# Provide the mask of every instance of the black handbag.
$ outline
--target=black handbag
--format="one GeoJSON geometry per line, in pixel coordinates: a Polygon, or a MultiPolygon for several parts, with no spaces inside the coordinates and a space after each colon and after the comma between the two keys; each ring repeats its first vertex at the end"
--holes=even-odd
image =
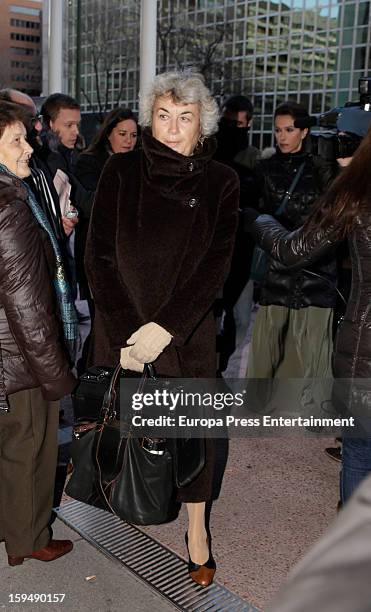
{"type": "MultiPolygon", "coordinates": [[[[269,258],[269,254],[258,246],[255,246],[252,258],[250,274],[250,279],[260,283],[264,280],[268,268],[269,258]]],[[[305,163],[303,162],[300,166],[280,206],[274,214],[276,218],[283,213],[287,205],[304,169],[305,163]]]]}
{"type": "MultiPolygon", "coordinates": [[[[98,396],[103,392],[104,396],[98,420],[91,422],[81,420],[82,414],[74,429],[74,436],[71,446],[71,457],[73,465],[73,472],[66,488],[67,495],[88,504],[106,509],[128,522],[138,525],[160,524],[175,519],[179,510],[179,505],[175,500],[175,493],[172,455],[167,448],[162,449],[162,454],[154,454],[145,448],[142,440],[131,436],[131,426],[116,418],[116,386],[121,374],[121,366],[117,365],[110,377],[109,369],[101,368],[106,373],[101,376],[95,371],[94,375],[99,382],[95,386],[90,378],[90,391],[94,388],[92,405],[86,396],[86,404],[89,408],[88,413],[93,414],[98,404],[98,396]]],[[[141,390],[150,374],[151,370],[146,364],[144,373],[139,384],[141,390]]],[[[75,393],[81,411],[81,390],[75,393]]],[[[86,390],[86,377],[83,383],[86,390]]]]}
{"type": "MultiPolygon", "coordinates": [[[[81,436],[85,434],[86,422],[92,421],[94,426],[99,417],[102,407],[104,396],[109,386],[115,368],[109,367],[93,366],[82,375],[78,386],[72,396],[76,424],[75,435],[81,436]]],[[[181,438],[168,440],[168,448],[173,458],[173,473],[175,485],[181,487],[187,486],[197,477],[205,466],[206,456],[205,440],[201,438],[181,438]]],[[[156,390],[160,387],[168,387],[169,378],[159,379],[152,364],[147,364],[146,391],[151,391],[152,385],[156,390]]],[[[122,371],[121,375],[125,377],[133,377],[138,378],[138,374],[133,374],[127,371],[122,371]]],[[[119,416],[119,405],[116,401],[116,412],[119,416]]],[[[73,445],[71,452],[76,451],[73,445]]],[[[82,469],[87,470],[85,465],[82,469]]]]}

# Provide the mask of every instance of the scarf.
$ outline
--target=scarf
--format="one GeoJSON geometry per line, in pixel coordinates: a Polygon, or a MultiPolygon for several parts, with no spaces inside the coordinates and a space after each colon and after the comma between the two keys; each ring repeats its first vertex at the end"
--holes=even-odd
{"type": "Polygon", "coordinates": [[[64,336],[67,341],[74,341],[77,337],[77,324],[78,320],[72,297],[70,287],[66,275],[60,248],[49,221],[46,215],[37,201],[31,189],[26,182],[22,180],[10,171],[7,167],[0,163],[0,172],[10,177],[15,178],[23,184],[27,190],[27,203],[38,223],[47,234],[50,240],[54,253],[56,262],[55,273],[53,284],[62,321],[63,326],[64,336]]]}

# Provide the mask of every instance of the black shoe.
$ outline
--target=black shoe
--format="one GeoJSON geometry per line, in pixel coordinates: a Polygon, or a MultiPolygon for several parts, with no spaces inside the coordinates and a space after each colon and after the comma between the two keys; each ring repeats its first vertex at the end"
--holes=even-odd
{"type": "Polygon", "coordinates": [[[341,447],[327,447],[324,452],[332,459],[338,462],[341,462],[342,458],[342,452],[341,447]]]}
{"type": "Polygon", "coordinates": [[[216,569],[216,564],[211,552],[209,536],[207,539],[207,541],[209,552],[209,558],[205,563],[201,565],[194,563],[191,559],[189,554],[188,541],[188,533],[186,532],[185,536],[185,540],[187,548],[188,556],[188,572],[192,580],[201,586],[206,587],[210,585],[213,581],[216,569]]]}

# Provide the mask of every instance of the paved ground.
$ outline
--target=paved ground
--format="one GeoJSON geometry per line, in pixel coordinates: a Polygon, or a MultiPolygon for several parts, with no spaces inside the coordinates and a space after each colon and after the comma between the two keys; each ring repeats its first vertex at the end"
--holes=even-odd
{"type": "MultiPolygon", "coordinates": [[[[220,497],[214,504],[211,516],[211,529],[213,536],[213,549],[218,566],[217,579],[250,603],[262,610],[284,580],[289,569],[321,534],[335,515],[337,499],[338,477],[338,465],[325,456],[323,449],[331,440],[320,438],[230,440],[228,460],[220,497]]],[[[146,528],[149,533],[181,555],[186,555],[182,537],[186,527],[186,514],[183,510],[178,520],[170,525],[146,528]]]]}
{"type": "Polygon", "coordinates": [[[8,567],[4,548],[0,546],[0,609],[5,611],[30,612],[38,611],[47,612],[55,612],[60,609],[72,612],[168,612],[175,610],[153,591],[149,589],[131,573],[105,556],[57,520],[55,526],[55,536],[74,540],[74,550],[69,554],[51,563],[43,563],[33,560],[26,560],[22,566],[8,567]],[[29,601],[23,604],[10,603],[11,597],[17,594],[66,594],[62,603],[36,603],[29,601]]]}
{"type": "MultiPolygon", "coordinates": [[[[334,516],[337,499],[338,464],[328,459],[323,452],[325,439],[255,439],[230,441],[228,459],[220,497],[214,505],[211,516],[214,552],[218,565],[217,576],[218,580],[262,611],[284,579],[291,566],[321,534],[334,516]]],[[[56,537],[71,537],[75,542],[74,552],[50,564],[30,560],[16,568],[7,568],[4,548],[0,546],[0,608],[7,610],[55,610],[57,604],[6,605],[10,593],[66,593],[65,608],[73,612],[93,609],[102,612],[120,611],[127,612],[154,612],[173,609],[126,570],[105,557],[75,533],[70,531],[57,520],[55,524],[56,537]],[[86,581],[86,576],[97,576],[93,582],[86,581]]],[[[144,529],[180,555],[186,556],[183,535],[186,528],[186,514],[183,509],[178,520],[170,524],[144,529]]]]}

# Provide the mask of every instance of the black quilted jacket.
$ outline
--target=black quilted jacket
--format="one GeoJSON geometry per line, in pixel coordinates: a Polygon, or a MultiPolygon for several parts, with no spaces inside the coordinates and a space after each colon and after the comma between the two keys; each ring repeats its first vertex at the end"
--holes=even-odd
{"type": "MultiPolygon", "coordinates": [[[[292,195],[282,215],[278,219],[286,229],[292,230],[301,226],[310,213],[317,198],[324,191],[334,175],[333,166],[307,153],[284,154],[278,150],[270,159],[260,161],[257,167],[257,179],[260,185],[261,201],[260,211],[274,215],[281,204],[301,164],[305,163],[304,169],[292,195]]],[[[336,302],[336,261],[333,254],[327,255],[310,265],[294,271],[271,259],[261,291],[260,300],[261,305],[279,305],[297,309],[309,306],[326,307],[333,307],[336,302]]]]}
{"type": "MultiPolygon", "coordinates": [[[[344,392],[340,402],[349,407],[356,407],[367,410],[371,404],[371,390],[370,386],[371,368],[371,213],[366,211],[357,217],[355,227],[348,238],[352,269],[352,282],[351,291],[344,318],[338,329],[334,350],[333,368],[335,377],[342,380],[337,381],[337,389],[344,392]]],[[[302,228],[290,233],[283,228],[278,222],[268,215],[261,215],[251,224],[250,231],[259,245],[269,252],[279,261],[288,266],[308,265],[320,258],[333,249],[337,241],[333,226],[327,230],[319,229],[314,232],[309,232],[302,228]]]]}

